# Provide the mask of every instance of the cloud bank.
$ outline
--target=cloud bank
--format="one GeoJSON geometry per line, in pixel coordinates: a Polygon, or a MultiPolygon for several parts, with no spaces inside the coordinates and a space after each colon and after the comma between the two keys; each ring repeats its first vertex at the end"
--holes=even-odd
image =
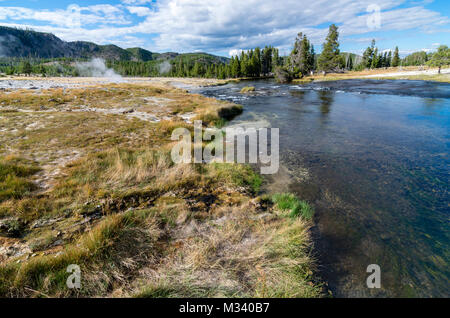
{"type": "Polygon", "coordinates": [[[54,33],[65,40],[87,40],[100,43],[112,43],[127,47],[143,45],[154,51],[181,51],[233,52],[258,46],[272,45],[288,51],[298,31],[309,35],[313,43],[317,45],[323,41],[326,35],[328,25],[334,23],[338,24],[343,39],[372,32],[367,23],[370,13],[366,9],[375,3],[379,7],[381,20],[379,32],[389,31],[416,30],[423,33],[430,33],[444,30],[449,31],[449,18],[414,2],[409,4],[403,0],[337,0],[333,1],[317,0],[313,1],[285,0],[276,1],[262,0],[230,0],[222,1],[199,0],[123,0],[117,5],[108,4],[87,6],[72,6],[66,9],[38,10],[20,7],[0,7],[0,24],[21,26],[20,21],[38,21],[40,26],[26,25],[41,31],[54,33]]]}

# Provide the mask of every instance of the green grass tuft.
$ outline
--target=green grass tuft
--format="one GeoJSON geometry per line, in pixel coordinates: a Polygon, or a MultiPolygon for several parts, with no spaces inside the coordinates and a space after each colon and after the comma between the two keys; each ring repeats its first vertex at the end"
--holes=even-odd
{"type": "Polygon", "coordinates": [[[23,159],[12,158],[8,159],[2,158],[0,161],[0,202],[13,198],[16,199],[20,199],[31,192],[36,188],[35,184],[28,178],[40,170],[36,167],[31,165],[23,159]]]}
{"type": "Polygon", "coordinates": [[[263,181],[262,177],[258,174],[248,165],[237,164],[221,163],[214,163],[210,165],[213,171],[218,177],[218,179],[229,183],[237,186],[249,188],[253,193],[258,193],[260,190],[263,181]]]}
{"type": "Polygon", "coordinates": [[[307,220],[311,220],[314,214],[314,209],[308,203],[297,198],[294,194],[288,193],[284,193],[280,194],[276,194],[272,196],[272,200],[277,206],[280,210],[285,212],[289,212],[289,217],[294,218],[299,217],[299,216],[307,220]]]}

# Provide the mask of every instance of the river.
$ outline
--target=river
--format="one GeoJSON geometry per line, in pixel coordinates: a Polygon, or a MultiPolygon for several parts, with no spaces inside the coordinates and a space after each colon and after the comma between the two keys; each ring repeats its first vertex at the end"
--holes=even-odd
{"type": "Polygon", "coordinates": [[[320,277],[328,283],[329,288],[335,297],[427,297],[434,296],[449,297],[450,264],[450,232],[449,227],[450,207],[449,188],[450,84],[420,81],[380,80],[351,80],[331,82],[320,82],[302,85],[279,84],[269,79],[228,84],[224,86],[202,88],[193,90],[206,96],[235,102],[244,105],[244,113],[230,123],[234,125],[260,125],[280,129],[280,152],[282,168],[278,174],[268,178],[267,190],[271,192],[290,191],[314,205],[315,211],[313,233],[315,254],[318,260],[320,277]],[[366,283],[368,264],[378,264],[381,269],[381,289],[368,289],[366,283]],[[257,92],[250,94],[240,94],[243,86],[254,86],[257,92]]]}

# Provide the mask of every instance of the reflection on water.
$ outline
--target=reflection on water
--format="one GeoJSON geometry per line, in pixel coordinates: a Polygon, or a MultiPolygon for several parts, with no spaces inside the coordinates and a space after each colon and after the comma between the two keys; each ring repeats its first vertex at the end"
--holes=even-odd
{"type": "Polygon", "coordinates": [[[321,102],[320,110],[322,115],[325,117],[326,117],[326,115],[330,113],[330,108],[333,102],[334,98],[334,93],[333,93],[329,91],[319,91],[318,94],[318,96],[321,102]]]}
{"type": "Polygon", "coordinates": [[[449,214],[449,142],[450,84],[415,81],[395,81],[353,80],[303,85],[280,85],[270,81],[245,82],[200,90],[203,94],[240,103],[245,106],[245,112],[233,124],[252,121],[267,121],[271,126],[280,128],[280,145],[281,159],[289,177],[276,176],[274,185],[283,190],[288,189],[314,204],[316,211],[314,233],[323,276],[336,296],[448,296],[450,251],[449,214]],[[366,268],[370,264],[379,264],[382,271],[382,289],[370,290],[364,285],[367,277],[366,268]],[[241,86],[256,86],[256,94],[243,96],[239,94],[241,86]],[[286,180],[286,184],[280,187],[280,180],[286,180]]]}

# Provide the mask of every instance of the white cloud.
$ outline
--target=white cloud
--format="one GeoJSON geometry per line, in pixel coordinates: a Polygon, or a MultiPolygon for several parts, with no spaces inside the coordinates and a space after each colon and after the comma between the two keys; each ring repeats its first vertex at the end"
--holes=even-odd
{"type": "Polygon", "coordinates": [[[152,11],[147,7],[139,6],[128,6],[127,8],[130,13],[135,14],[141,17],[150,15],[152,11]]]}
{"type": "Polygon", "coordinates": [[[0,20],[11,20],[15,21],[26,20],[30,20],[42,22],[47,22],[51,25],[66,27],[73,27],[74,21],[78,21],[79,24],[84,26],[89,25],[108,24],[125,25],[131,23],[124,16],[122,11],[117,7],[110,5],[96,5],[84,7],[80,7],[76,5],[70,5],[67,9],[45,10],[36,10],[20,7],[0,7],[0,20]]]}
{"type": "Polygon", "coordinates": [[[231,57],[235,56],[239,56],[243,50],[241,49],[233,49],[229,51],[229,56],[231,57]]]}
{"type": "Polygon", "coordinates": [[[122,3],[127,4],[141,5],[143,4],[150,3],[153,1],[151,0],[121,0],[122,3]]]}
{"type": "MultiPolygon", "coordinates": [[[[270,44],[287,49],[290,45],[298,32],[303,32],[309,35],[314,44],[320,44],[326,35],[327,28],[316,26],[326,24],[335,23],[340,26],[341,35],[363,34],[372,31],[367,28],[367,7],[374,0],[337,0],[332,2],[323,0],[310,1],[286,0],[281,1],[237,0],[220,1],[198,0],[163,0],[156,3],[157,9],[150,14],[144,22],[135,27],[140,33],[144,31],[161,34],[155,41],[159,49],[191,50],[196,49],[208,50],[215,49],[227,50],[238,47],[247,49],[252,47],[270,44]]],[[[393,9],[403,2],[403,0],[378,0],[381,10],[381,31],[412,29],[417,27],[426,29],[449,23],[449,19],[436,12],[420,7],[416,7],[405,9],[393,9]]]]}
{"type": "MultiPolygon", "coordinates": [[[[66,10],[37,10],[15,7],[0,7],[0,21],[5,20],[12,24],[25,20],[48,22],[46,26],[35,27],[35,29],[54,33],[66,40],[87,40],[102,43],[110,42],[114,43],[125,42],[132,41],[135,34],[158,34],[151,49],[159,51],[186,51],[234,52],[236,48],[247,49],[259,46],[272,45],[288,52],[297,33],[302,32],[307,34],[316,46],[322,43],[327,33],[327,24],[336,23],[339,27],[342,40],[359,41],[350,37],[353,35],[363,35],[372,31],[367,26],[368,14],[365,10],[374,0],[331,0],[283,0],[279,1],[265,0],[232,0],[222,1],[200,0],[158,0],[156,3],[150,0],[122,0],[120,5],[99,5],[82,7],[79,15],[81,28],[72,27],[71,21],[77,18],[76,13],[66,10]],[[130,14],[143,18],[142,22],[131,24],[130,14]]],[[[377,4],[381,7],[381,25],[380,32],[414,29],[419,29],[423,32],[433,32],[448,29],[449,18],[416,3],[414,7],[398,8],[406,0],[378,0],[377,4]]],[[[360,37],[359,39],[372,38],[373,34],[360,37]]]]}

